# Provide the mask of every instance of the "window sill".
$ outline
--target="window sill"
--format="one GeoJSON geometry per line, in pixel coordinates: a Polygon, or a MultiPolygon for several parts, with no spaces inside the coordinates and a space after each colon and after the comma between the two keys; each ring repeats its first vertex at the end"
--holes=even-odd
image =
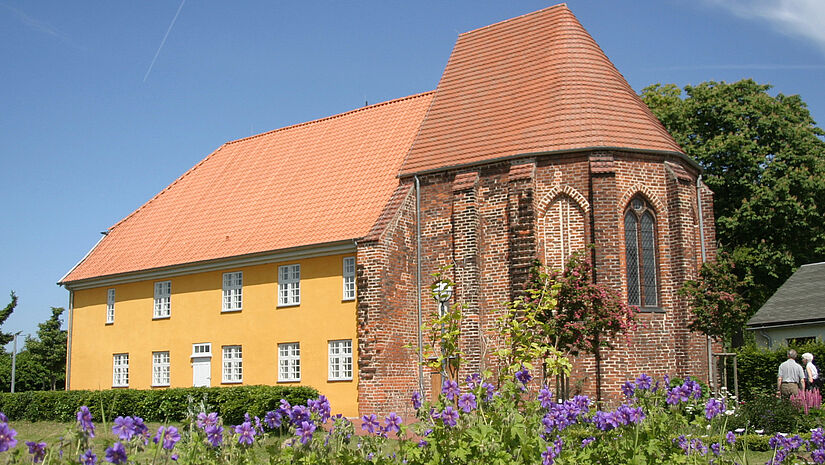
{"type": "Polygon", "coordinates": [[[351,377],[349,378],[338,378],[334,379],[330,378],[327,382],[332,383],[344,382],[348,382],[353,381],[353,378],[351,377]]]}
{"type": "Polygon", "coordinates": [[[343,297],[342,302],[351,302],[356,300],[356,298],[344,298],[343,297]]]}
{"type": "Polygon", "coordinates": [[[236,381],[229,381],[223,380],[222,379],[221,384],[242,384],[243,382],[242,380],[236,381]]]}
{"type": "Polygon", "coordinates": [[[107,322],[109,321],[105,322],[105,326],[111,326],[115,323],[113,321],[111,322],[107,322]]]}
{"type": "Polygon", "coordinates": [[[300,306],[300,302],[296,303],[282,304],[277,304],[277,308],[294,307],[300,306]]]}
{"type": "Polygon", "coordinates": [[[112,385],[112,388],[115,389],[120,389],[127,388],[130,386],[126,385],[112,385]]]}
{"type": "Polygon", "coordinates": [[[154,388],[163,388],[170,387],[170,384],[166,383],[168,384],[152,384],[151,387],[154,388]]]}
{"type": "Polygon", "coordinates": [[[300,383],[301,381],[300,379],[290,380],[280,380],[280,378],[277,382],[281,384],[288,383],[300,383]]]}
{"type": "Polygon", "coordinates": [[[240,309],[223,309],[222,308],[221,313],[237,313],[242,311],[242,308],[238,308],[240,309]]]}
{"type": "Polygon", "coordinates": [[[637,307],[639,311],[639,313],[658,313],[662,314],[666,313],[666,309],[658,307],[637,307]]]}
{"type": "Polygon", "coordinates": [[[171,318],[171,315],[168,315],[164,316],[153,316],[152,320],[167,320],[171,318]]]}

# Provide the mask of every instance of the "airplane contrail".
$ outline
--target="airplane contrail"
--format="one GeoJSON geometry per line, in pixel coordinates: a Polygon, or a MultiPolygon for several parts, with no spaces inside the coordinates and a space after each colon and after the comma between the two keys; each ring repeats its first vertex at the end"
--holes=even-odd
{"type": "Polygon", "coordinates": [[[182,0],[180,5],[167,30],[153,58],[143,79],[144,84],[145,83],[158,57],[160,52],[166,41],[181,11],[183,7],[186,0],[182,0]]]}

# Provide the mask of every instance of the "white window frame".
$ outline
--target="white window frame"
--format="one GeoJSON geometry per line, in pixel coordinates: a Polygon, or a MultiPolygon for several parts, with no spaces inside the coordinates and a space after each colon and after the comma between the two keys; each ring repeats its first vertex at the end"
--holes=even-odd
{"type": "Polygon", "coordinates": [[[278,344],[278,382],[301,382],[300,346],[299,342],[285,343],[278,344]]]}
{"type": "Polygon", "coordinates": [[[212,345],[211,343],[194,343],[193,345],[191,357],[212,357],[211,349],[212,345]]]}
{"type": "Polygon", "coordinates": [[[169,351],[152,352],[152,386],[170,386],[170,355],[169,351]]]}
{"type": "Polygon", "coordinates": [[[113,324],[115,316],[115,288],[111,288],[107,290],[106,322],[106,324],[113,324]]]}
{"type": "Polygon", "coordinates": [[[171,315],[171,281],[154,282],[154,305],[153,318],[156,319],[169,318],[171,315]]]}
{"type": "Polygon", "coordinates": [[[279,266],[278,271],[278,307],[300,305],[300,264],[279,266]]]}
{"type": "Polygon", "coordinates": [[[353,380],[353,352],[352,339],[347,340],[332,340],[328,341],[329,364],[329,375],[328,379],[331,381],[353,380]]]}
{"type": "Polygon", "coordinates": [[[230,345],[226,346],[222,346],[222,383],[243,383],[243,372],[242,349],[242,345],[230,345]]]}
{"type": "Polygon", "coordinates": [[[112,387],[129,387],[129,353],[118,353],[113,355],[113,378],[112,387]]]}
{"type": "Polygon", "coordinates": [[[243,271],[233,272],[223,273],[222,278],[222,312],[233,312],[242,310],[242,297],[243,275],[243,271]]]}
{"type": "Polygon", "coordinates": [[[343,264],[342,274],[343,278],[343,300],[346,301],[355,300],[356,296],[355,273],[355,257],[343,257],[343,264]]]}

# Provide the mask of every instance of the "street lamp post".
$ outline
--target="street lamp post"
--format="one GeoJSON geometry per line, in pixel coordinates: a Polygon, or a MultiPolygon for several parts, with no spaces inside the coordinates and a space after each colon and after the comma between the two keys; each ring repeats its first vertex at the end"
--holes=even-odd
{"type": "Polygon", "coordinates": [[[15,386],[16,364],[17,342],[17,338],[23,331],[19,331],[13,335],[13,352],[12,356],[11,379],[11,393],[15,393],[15,386]]]}

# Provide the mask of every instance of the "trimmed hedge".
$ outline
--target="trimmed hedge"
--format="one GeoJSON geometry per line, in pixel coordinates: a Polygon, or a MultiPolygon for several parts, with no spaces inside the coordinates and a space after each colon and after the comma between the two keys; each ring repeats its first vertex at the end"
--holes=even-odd
{"type": "MultiPolygon", "coordinates": [[[[786,360],[788,347],[780,347],[772,350],[759,348],[749,345],[736,350],[738,367],[740,398],[744,400],[752,400],[762,392],[775,392],[776,388],[778,369],[779,364],[786,360]]],[[[814,355],[814,364],[820,371],[820,377],[825,370],[825,343],[809,343],[804,345],[790,346],[800,354],[796,361],[801,362],[801,355],[807,351],[814,355]]],[[[733,390],[733,376],[732,369],[728,368],[729,387],[733,390]]]]}
{"type": "Polygon", "coordinates": [[[98,391],[36,391],[0,394],[0,411],[6,414],[10,420],[47,421],[71,422],[76,420],[76,413],[80,406],[85,405],[89,407],[95,421],[102,421],[104,412],[107,420],[120,416],[138,416],[147,421],[181,421],[185,419],[191,406],[197,409],[202,401],[208,411],[216,411],[229,425],[242,423],[245,412],[262,417],[267,411],[276,410],[282,398],[293,404],[305,404],[308,399],[315,398],[320,394],[314,388],[299,386],[240,386],[235,387],[201,387],[148,390],[119,389],[98,391]]]}

